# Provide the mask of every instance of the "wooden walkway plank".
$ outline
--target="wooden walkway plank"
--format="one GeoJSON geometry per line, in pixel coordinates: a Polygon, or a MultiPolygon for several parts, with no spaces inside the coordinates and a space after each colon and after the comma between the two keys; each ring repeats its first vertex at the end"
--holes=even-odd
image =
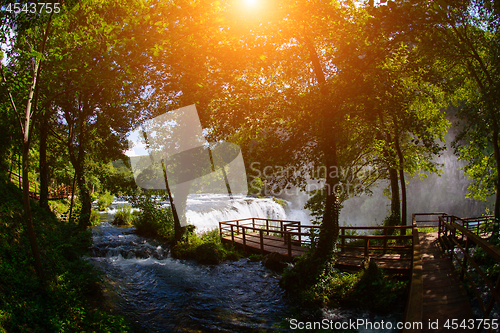
{"type": "MultiPolygon", "coordinates": [[[[439,243],[437,233],[420,233],[420,242],[422,254],[423,288],[423,303],[422,318],[423,328],[422,332],[450,332],[454,331],[443,327],[447,320],[457,319],[459,323],[465,319],[474,319],[473,312],[468,298],[464,288],[457,275],[450,258],[445,257],[439,243]],[[427,323],[436,321],[437,319],[440,326],[436,329],[431,329],[427,323]]],[[[476,330],[461,328],[461,332],[476,332],[476,330]]]]}

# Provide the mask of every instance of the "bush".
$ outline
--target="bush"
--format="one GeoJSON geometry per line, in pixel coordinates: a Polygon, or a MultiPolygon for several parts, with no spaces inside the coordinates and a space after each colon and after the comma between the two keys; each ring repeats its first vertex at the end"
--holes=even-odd
{"type": "Polygon", "coordinates": [[[134,215],[131,212],[131,206],[127,205],[123,205],[123,206],[118,207],[117,211],[116,211],[114,219],[112,223],[113,224],[119,226],[128,226],[132,224],[134,219],[134,215]]]}
{"type": "Polygon", "coordinates": [[[281,281],[282,286],[293,292],[304,303],[313,306],[322,307],[327,305],[332,306],[363,307],[377,313],[390,313],[395,308],[404,308],[405,297],[407,290],[408,281],[400,281],[384,275],[383,271],[377,267],[376,263],[371,261],[367,269],[355,274],[340,271],[334,268],[332,264],[318,266],[318,263],[304,257],[299,260],[293,269],[286,270],[281,281]],[[314,275],[314,271],[319,272],[314,275]]]}
{"type": "Polygon", "coordinates": [[[103,211],[107,209],[112,203],[114,199],[114,197],[110,192],[106,191],[106,192],[100,195],[98,200],[97,203],[99,211],[103,211]]]}
{"type": "Polygon", "coordinates": [[[277,203],[284,208],[288,207],[287,206],[287,204],[285,200],[280,198],[277,198],[273,196],[273,201],[277,203]]]}
{"type": "Polygon", "coordinates": [[[133,206],[140,209],[140,211],[132,222],[132,223],[136,228],[136,233],[146,236],[153,237],[159,237],[171,240],[174,235],[174,220],[172,211],[170,207],[163,207],[158,203],[149,195],[132,198],[133,206]]]}
{"type": "Polygon", "coordinates": [[[99,213],[93,209],[91,210],[90,221],[93,226],[98,225],[99,225],[101,221],[101,217],[99,213]]]}
{"type": "Polygon", "coordinates": [[[177,243],[176,245],[172,247],[172,256],[179,259],[192,259],[196,260],[200,263],[207,264],[215,264],[227,260],[237,260],[243,256],[230,244],[222,244],[220,238],[218,229],[214,229],[206,232],[200,236],[193,232],[189,232],[186,241],[177,243]]]}
{"type": "MultiPolygon", "coordinates": [[[[207,263],[212,264],[226,260],[236,260],[242,257],[240,253],[236,251],[232,245],[221,243],[220,237],[218,229],[211,230],[200,236],[194,232],[194,226],[188,226],[185,239],[172,247],[172,256],[181,259],[193,259],[197,260],[201,263],[207,263]]],[[[174,245],[174,221],[172,211],[170,207],[163,207],[153,199],[148,192],[144,195],[137,195],[131,198],[134,207],[139,208],[140,212],[133,221],[133,225],[137,228],[135,233],[150,237],[162,237],[174,245]]]]}
{"type": "Polygon", "coordinates": [[[358,306],[361,304],[373,312],[386,314],[391,312],[396,308],[404,309],[408,283],[407,281],[399,281],[388,276],[384,275],[384,271],[377,267],[375,262],[371,261],[367,269],[358,274],[358,280],[353,287],[352,292],[346,303],[352,306],[358,306]]]}

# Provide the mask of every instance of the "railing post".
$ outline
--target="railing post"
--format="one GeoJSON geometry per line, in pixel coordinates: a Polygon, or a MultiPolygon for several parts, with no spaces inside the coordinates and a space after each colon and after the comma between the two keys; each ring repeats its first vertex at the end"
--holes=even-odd
{"type": "Polygon", "coordinates": [[[235,241],[234,240],[234,226],[233,224],[229,225],[231,226],[231,235],[232,245],[234,246],[235,241]]]}
{"type": "Polygon", "coordinates": [[[269,235],[269,221],[270,220],[266,219],[266,225],[267,235],[269,235]]]}
{"type": "Polygon", "coordinates": [[[300,247],[302,243],[301,242],[301,236],[302,234],[300,221],[298,225],[298,230],[299,234],[298,237],[299,245],[300,247]]]}
{"type": "Polygon", "coordinates": [[[384,230],[384,247],[383,254],[386,254],[387,250],[387,230],[386,228],[382,229],[384,230]]]}
{"type": "Polygon", "coordinates": [[[243,250],[246,254],[246,241],[245,232],[245,228],[246,227],[242,226],[242,234],[243,246],[243,250]]]}
{"type": "Polygon", "coordinates": [[[341,236],[342,234],[341,241],[341,252],[345,252],[345,229],[343,228],[341,228],[341,236]]]}
{"type": "Polygon", "coordinates": [[[467,265],[467,257],[465,254],[466,252],[468,255],[469,245],[469,237],[467,237],[465,247],[465,253],[464,252],[462,267],[460,275],[460,279],[463,280],[464,278],[465,273],[467,265]]]}
{"type": "Polygon", "coordinates": [[[284,242],[286,245],[288,240],[286,236],[287,236],[287,228],[285,225],[284,228],[282,223],[282,233],[283,231],[282,235],[284,236],[284,242]]]}
{"type": "Polygon", "coordinates": [[[260,242],[260,249],[262,256],[264,253],[264,244],[263,233],[263,229],[261,229],[259,230],[260,242]]]}
{"type": "Polygon", "coordinates": [[[288,241],[288,256],[290,260],[292,259],[292,255],[291,240],[291,236],[290,232],[287,232],[285,235],[288,241]]]}
{"type": "Polygon", "coordinates": [[[369,258],[369,238],[365,238],[365,252],[364,250],[365,254],[364,252],[365,259],[368,258],[369,258]]]}
{"type": "MultiPolygon", "coordinates": [[[[452,233],[452,237],[455,238],[456,238],[456,228],[453,228],[452,233]]],[[[452,216],[451,219],[450,225],[454,223],[455,221],[455,216],[452,216]]]]}
{"type": "Polygon", "coordinates": [[[255,230],[255,220],[256,219],[252,218],[252,226],[255,230]]]}

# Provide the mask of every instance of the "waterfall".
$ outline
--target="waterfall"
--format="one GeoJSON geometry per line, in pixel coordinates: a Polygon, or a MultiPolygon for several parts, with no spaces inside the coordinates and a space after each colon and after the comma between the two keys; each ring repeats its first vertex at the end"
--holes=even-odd
{"type": "Polygon", "coordinates": [[[244,196],[233,196],[233,199],[228,199],[227,195],[211,194],[197,194],[188,196],[186,216],[189,224],[195,225],[199,232],[216,228],[219,226],[219,222],[224,221],[248,218],[265,218],[283,220],[287,219],[285,208],[271,198],[256,198],[244,196]]]}

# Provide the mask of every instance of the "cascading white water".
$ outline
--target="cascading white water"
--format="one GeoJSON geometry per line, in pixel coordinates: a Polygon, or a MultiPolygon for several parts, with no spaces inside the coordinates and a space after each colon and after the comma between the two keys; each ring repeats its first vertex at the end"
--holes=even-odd
{"type": "Polygon", "coordinates": [[[186,216],[189,224],[195,225],[198,231],[203,231],[213,229],[219,227],[219,222],[224,221],[251,218],[265,218],[283,220],[287,220],[287,215],[284,208],[278,203],[271,198],[256,198],[244,196],[235,196],[231,199],[228,199],[227,195],[209,194],[200,194],[196,195],[189,195],[187,203],[187,209],[186,216]]]}
{"type": "MultiPolygon", "coordinates": [[[[290,202],[285,202],[285,208],[280,204],[271,198],[258,198],[239,195],[235,195],[231,200],[227,195],[217,194],[193,194],[188,196],[186,216],[188,223],[196,227],[197,232],[201,232],[217,228],[219,227],[219,222],[249,218],[264,218],[280,220],[289,220],[300,221],[304,224],[308,224],[308,218],[299,210],[290,207],[290,202]]],[[[123,205],[130,204],[125,200],[121,199],[114,201],[112,205],[108,208],[108,214],[114,215],[118,207],[123,205]]],[[[168,207],[171,204],[167,201],[161,204],[168,207]]],[[[134,208],[131,210],[138,210],[134,208]]]]}

